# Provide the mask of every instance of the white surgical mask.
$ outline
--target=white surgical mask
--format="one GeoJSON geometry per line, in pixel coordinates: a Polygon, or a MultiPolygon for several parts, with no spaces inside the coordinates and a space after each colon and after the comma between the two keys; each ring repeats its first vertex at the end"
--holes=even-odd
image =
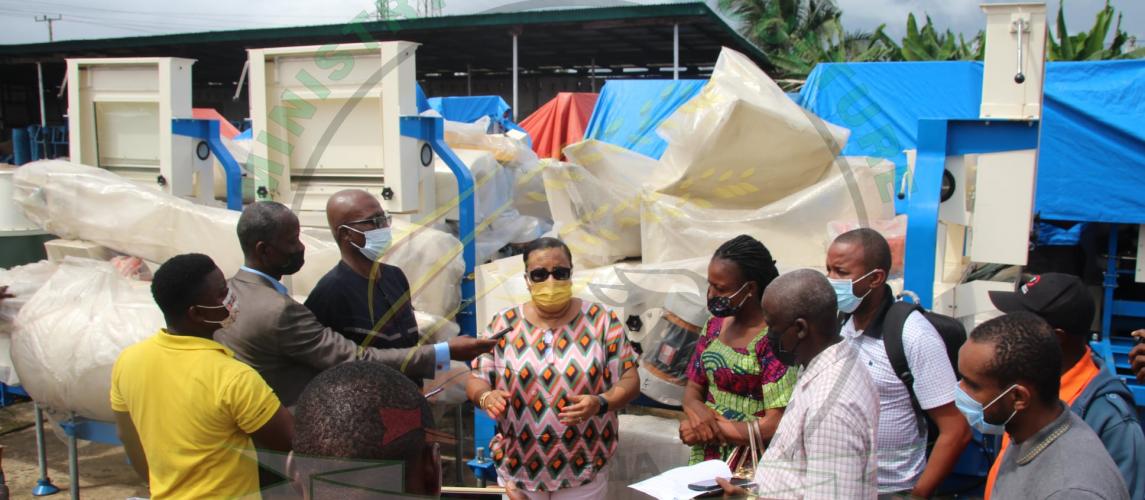
{"type": "Polygon", "coordinates": [[[984,411],[1017,386],[1017,384],[1013,384],[993,400],[984,406],[976,401],[959,386],[956,386],[955,400],[956,406],[963,414],[971,427],[984,434],[991,435],[1002,435],[1005,431],[1005,425],[1017,414],[1015,409],[1007,420],[1000,424],[995,424],[984,421],[984,411]]]}
{"type": "Polygon", "coordinates": [[[855,296],[853,290],[855,282],[860,281],[877,271],[877,269],[869,272],[856,280],[846,279],[828,279],[836,293],[838,308],[840,312],[847,314],[853,313],[861,304],[863,300],[871,292],[871,288],[861,297],[855,296]]]}
{"type": "Polygon", "coordinates": [[[205,323],[216,324],[221,328],[226,328],[232,325],[235,321],[236,309],[235,305],[237,301],[236,297],[230,289],[223,301],[222,305],[216,306],[210,306],[196,305],[195,307],[212,310],[221,309],[226,309],[227,313],[227,317],[221,320],[203,320],[205,323]]]}
{"type": "Polygon", "coordinates": [[[352,243],[365,257],[376,263],[384,253],[390,247],[392,240],[391,227],[378,228],[363,232],[348,226],[342,226],[364,235],[365,241],[363,247],[352,243]]]}

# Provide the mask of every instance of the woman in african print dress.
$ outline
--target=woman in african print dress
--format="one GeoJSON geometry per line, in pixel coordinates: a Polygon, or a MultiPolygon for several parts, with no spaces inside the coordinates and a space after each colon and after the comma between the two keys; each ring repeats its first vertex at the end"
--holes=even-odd
{"type": "Polygon", "coordinates": [[[794,386],[796,370],[789,370],[773,356],[766,338],[767,328],[760,303],[762,292],[778,273],[769,251],[761,242],[745,234],[725,242],[715,253],[708,267],[708,307],[712,316],[697,344],[689,369],[683,405],[687,417],[680,425],[680,439],[692,447],[691,464],[713,459],[726,460],[737,446],[749,444],[749,426],[757,426],[759,436],[767,443],[775,432],[794,386]]]}
{"type": "Polygon", "coordinates": [[[497,434],[489,445],[501,482],[512,498],[547,499],[559,494],[559,498],[604,498],[607,487],[608,467],[619,443],[617,410],[639,395],[639,380],[636,368],[637,357],[626,338],[623,325],[615,313],[601,305],[572,297],[571,254],[565,243],[553,238],[540,238],[525,249],[526,279],[533,300],[498,312],[483,335],[502,337],[493,352],[474,359],[474,375],[467,383],[467,395],[472,402],[497,422],[497,434]]]}

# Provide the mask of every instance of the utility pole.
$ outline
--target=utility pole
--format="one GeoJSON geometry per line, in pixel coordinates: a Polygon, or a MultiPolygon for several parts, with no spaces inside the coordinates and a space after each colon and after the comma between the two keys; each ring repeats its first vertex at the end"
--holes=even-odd
{"type": "MultiPolygon", "coordinates": [[[[47,123],[44,92],[42,66],[41,62],[37,61],[36,65],[38,81],[37,85],[39,94],[39,106],[41,126],[41,137],[44,134],[43,129],[47,123]]],[[[62,19],[62,15],[57,15],[53,17],[48,15],[38,16],[35,19],[36,22],[46,22],[48,27],[49,42],[54,42],[53,23],[62,19]]],[[[41,145],[43,148],[43,158],[47,158],[47,141],[45,140],[41,145]]]]}
{"type": "Polygon", "coordinates": [[[56,15],[55,17],[51,17],[47,15],[39,16],[35,18],[36,22],[47,22],[49,38],[49,42],[54,42],[53,26],[53,22],[58,21],[62,19],[62,15],[56,15]]]}

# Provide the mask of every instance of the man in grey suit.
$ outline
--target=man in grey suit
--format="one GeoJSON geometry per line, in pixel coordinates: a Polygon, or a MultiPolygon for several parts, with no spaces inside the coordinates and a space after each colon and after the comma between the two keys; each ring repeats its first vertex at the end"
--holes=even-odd
{"type": "Polygon", "coordinates": [[[237,231],[246,262],[228,283],[236,298],[236,307],[242,311],[233,324],[216,332],[215,339],[235,352],[236,358],[250,365],[259,372],[286,406],[292,406],[310,380],[323,370],[347,361],[366,360],[381,362],[417,380],[433,377],[436,368],[443,367],[437,353],[445,350],[453,360],[468,361],[492,348],[496,342],[461,336],[451,339],[445,349],[426,344],[392,349],[363,348],[322,324],[307,307],[291,298],[280,278],[300,270],[304,262],[304,246],[300,240],[300,225],[297,217],[284,205],[274,202],[258,202],[247,207],[239,219],[237,231]]]}

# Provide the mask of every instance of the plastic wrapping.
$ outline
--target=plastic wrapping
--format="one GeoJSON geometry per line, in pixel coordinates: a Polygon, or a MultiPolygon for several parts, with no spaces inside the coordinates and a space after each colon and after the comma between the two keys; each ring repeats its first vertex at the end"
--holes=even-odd
{"type": "Polygon", "coordinates": [[[847,130],[824,121],[795,104],[761,69],[740,53],[723,48],[709,83],[694,97],[663,122],[658,130],[668,143],[652,190],[675,197],[703,200],[718,208],[757,208],[779,200],[812,184],[826,172],[850,135],[847,130]]]}
{"type": "MultiPolygon", "coordinates": [[[[209,255],[227,276],[233,275],[244,261],[235,233],[239,212],[199,205],[132,182],[105,170],[59,160],[48,160],[28,164],[18,169],[14,179],[14,198],[27,217],[48,232],[64,238],[91,241],[121,253],[160,263],[175,255],[197,251],[209,255]]],[[[441,316],[450,314],[460,301],[459,281],[464,271],[459,239],[441,231],[394,221],[394,245],[383,258],[384,262],[401,267],[411,282],[413,308],[441,316]]],[[[328,230],[304,229],[301,239],[307,248],[305,268],[288,279],[294,294],[305,296],[323,275],[341,258],[328,230]]]]}
{"type": "MultiPolygon", "coordinates": [[[[503,163],[518,161],[528,157],[537,158],[526,141],[514,139],[505,134],[488,134],[490,118],[484,117],[472,123],[464,123],[445,120],[444,125],[444,138],[447,144],[455,150],[459,149],[482,150],[492,152],[497,161],[503,163]]],[[[422,115],[440,116],[432,112],[427,112],[422,115]]]]}
{"type": "Polygon", "coordinates": [[[0,269],[0,284],[8,287],[7,292],[14,296],[0,301],[0,382],[11,386],[20,385],[20,381],[11,358],[11,337],[14,329],[15,319],[21,309],[49,279],[54,274],[58,267],[57,263],[45,260],[38,262],[6,269],[0,269]]]}
{"type": "MultiPolygon", "coordinates": [[[[527,242],[540,237],[549,227],[535,217],[521,215],[514,205],[516,177],[513,170],[498,163],[489,151],[457,149],[453,151],[473,174],[475,184],[477,237],[477,261],[484,262],[491,259],[506,244],[527,242]]],[[[445,213],[446,219],[458,220],[458,190],[456,178],[445,162],[438,157],[435,161],[435,178],[437,209],[445,213]]]]}
{"type": "Polygon", "coordinates": [[[710,256],[720,244],[740,234],[748,234],[763,242],[780,265],[790,268],[808,267],[821,268],[826,259],[826,249],[830,242],[827,233],[827,224],[831,221],[868,221],[893,218],[892,163],[852,157],[835,162],[825,177],[818,182],[779,201],[755,210],[734,210],[715,208],[703,201],[693,201],[661,195],[649,195],[644,198],[641,216],[644,263],[667,262],[702,256],[710,256]]]}
{"type": "Polygon", "coordinates": [[[516,161],[506,165],[514,174],[515,189],[514,206],[520,214],[536,218],[547,226],[553,225],[553,219],[546,195],[543,178],[543,171],[548,165],[560,164],[555,160],[548,159],[540,160],[534,157],[516,161]]]}
{"type": "Polygon", "coordinates": [[[608,491],[605,497],[611,500],[648,499],[646,495],[628,487],[632,483],[655,476],[674,468],[687,465],[690,457],[691,449],[679,440],[679,420],[647,415],[635,415],[621,414],[619,418],[618,430],[619,442],[616,453],[610,460],[608,491]]]}
{"type": "Polygon", "coordinates": [[[154,302],[147,282],[131,280],[122,276],[111,263],[69,257],[18,312],[12,342],[12,358],[24,389],[44,408],[57,415],[72,411],[82,416],[103,421],[115,421],[108,398],[112,367],[123,349],[156,333],[165,324],[161,312],[154,302]]]}
{"type": "Polygon", "coordinates": [[[595,267],[642,255],[639,235],[640,219],[639,199],[642,182],[654,174],[657,161],[614,145],[593,140],[566,147],[565,152],[572,163],[550,164],[544,172],[546,194],[553,217],[555,234],[570,246],[575,264],[582,267],[595,267]]]}

